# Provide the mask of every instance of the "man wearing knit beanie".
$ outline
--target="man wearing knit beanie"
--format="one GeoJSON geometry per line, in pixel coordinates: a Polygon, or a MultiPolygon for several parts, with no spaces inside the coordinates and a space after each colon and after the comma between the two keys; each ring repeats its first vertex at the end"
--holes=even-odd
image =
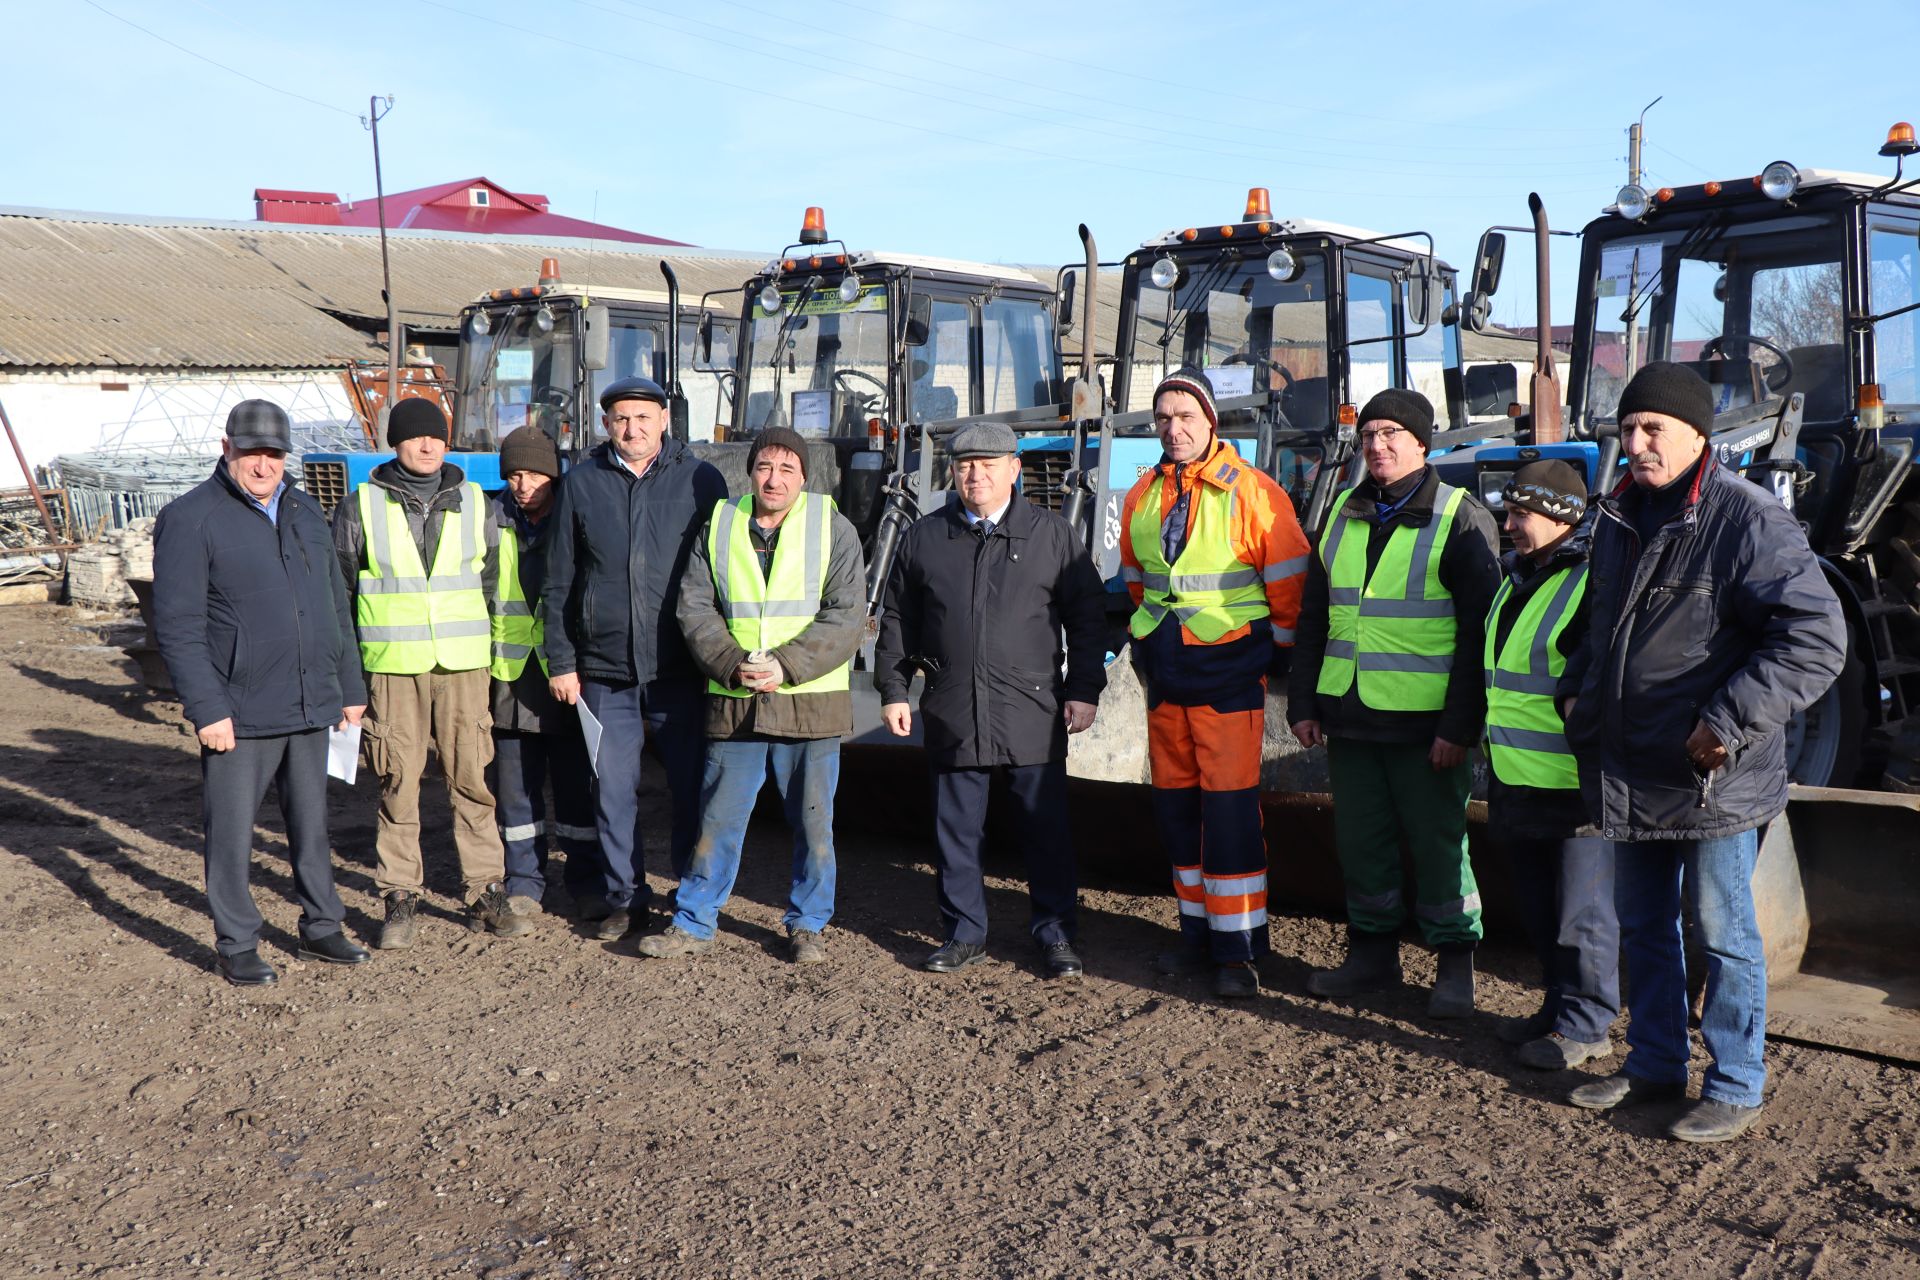
{"type": "Polygon", "coordinates": [[[1686,366],[1655,362],[1637,373],[1622,393],[1617,421],[1632,480],[1599,502],[1591,552],[1592,616],[1608,624],[1594,627],[1562,683],[1577,694],[1562,705],[1587,805],[1612,849],[1623,962],[1632,976],[1626,1059],[1621,1072],[1575,1088],[1569,1101],[1592,1110],[1685,1099],[1688,1077],[1688,983],[1681,942],[1682,903],[1689,904],[1708,969],[1701,1035],[1712,1063],[1704,1074],[1699,1101],[1668,1128],[1670,1136],[1695,1143],[1733,1139],[1752,1125],[1764,1104],[1765,962],[1751,888],[1761,828],[1782,814],[1788,793],[1785,725],[1824,694],[1844,665],[1848,639],[1837,600],[1797,521],[1767,490],[1720,466],[1707,446],[1713,402],[1705,381],[1686,366]]]}
{"type": "Polygon", "coordinates": [[[1546,993],[1538,1012],[1499,1029],[1525,1065],[1543,1070],[1565,1069],[1612,1053],[1608,1030],[1619,1012],[1618,949],[1611,853],[1585,812],[1574,753],[1567,744],[1559,695],[1570,661],[1587,641],[1587,540],[1579,529],[1587,508],[1587,488],[1580,473],[1565,461],[1542,459],[1521,466],[1502,491],[1506,527],[1515,548],[1502,559],[1506,577],[1493,601],[1484,653],[1489,771],[1489,830],[1508,857],[1524,923],[1541,965],[1546,993]]]}
{"type": "Polygon", "coordinates": [[[353,601],[361,661],[368,674],[369,699],[365,733],[368,764],[381,778],[381,803],[376,838],[376,882],[385,899],[386,919],[377,945],[386,950],[411,946],[416,932],[418,899],[425,886],[420,841],[419,791],[431,743],[447,780],[470,928],[509,937],[527,932],[532,924],[512,912],[505,889],[503,851],[495,827],[494,799],[485,777],[486,740],[476,740],[469,726],[489,724],[490,608],[498,565],[499,527],[492,507],[459,467],[444,462],[449,440],[446,416],[435,402],[417,397],[400,400],[389,414],[388,438],[396,453],[342,501],[334,517],[335,550],[353,601]]]}
{"type": "Polygon", "coordinates": [[[1474,495],[1442,482],[1426,458],[1435,420],[1430,402],[1416,391],[1390,388],[1372,397],[1361,411],[1358,435],[1366,475],[1335,501],[1309,569],[1288,696],[1293,735],[1306,748],[1326,743],[1349,918],[1348,955],[1339,967],[1310,975],[1308,989],[1319,996],[1342,998],[1398,984],[1402,976],[1397,936],[1410,915],[1437,956],[1437,976],[1427,1007],[1431,1018],[1465,1017],[1474,1010],[1473,953],[1482,934],[1480,899],[1466,844],[1466,805],[1473,775],[1466,751],[1480,739],[1485,706],[1481,659],[1485,618],[1499,579],[1492,517],[1474,495]],[[1403,833],[1414,865],[1414,902],[1406,902],[1400,852],[1403,833]]]}
{"type": "Polygon", "coordinates": [[[1182,946],[1160,958],[1164,972],[1211,972],[1218,996],[1243,999],[1259,992],[1254,963],[1268,950],[1267,863],[1258,802],[1268,673],[1281,670],[1292,649],[1309,548],[1286,491],[1218,437],[1218,413],[1208,376],[1198,369],[1181,369],[1158,384],[1152,405],[1164,458],[1127,493],[1120,518],[1122,570],[1135,610],[1129,622],[1134,661],[1145,688],[1153,805],[1163,844],[1170,856],[1182,946]]]}
{"type": "Polygon", "coordinates": [[[555,442],[540,426],[529,424],[512,431],[501,444],[499,467],[507,486],[492,499],[492,512],[501,531],[497,588],[493,598],[491,683],[494,753],[487,777],[495,797],[497,822],[505,852],[505,885],[514,914],[530,921],[538,917],[546,886],[550,847],[557,845],[565,854],[564,875],[567,892],[576,902],[599,891],[599,847],[591,793],[591,768],[577,715],[552,698],[548,680],[543,612],[547,536],[561,464],[555,442]],[[553,793],[552,822],[543,796],[550,780],[553,793]]]}

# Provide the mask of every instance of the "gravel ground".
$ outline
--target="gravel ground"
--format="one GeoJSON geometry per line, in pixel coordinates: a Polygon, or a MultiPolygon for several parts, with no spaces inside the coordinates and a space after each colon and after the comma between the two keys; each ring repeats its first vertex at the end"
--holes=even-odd
{"type": "MultiPolygon", "coordinates": [[[[993,879],[994,962],[943,978],[912,967],[933,941],[932,890],[923,833],[847,831],[829,964],[799,971],[784,962],[778,926],[787,837],[776,820],[757,825],[718,949],[690,962],[651,961],[582,936],[558,913],[523,941],[470,935],[459,921],[450,841],[429,841],[430,906],[417,947],[352,971],[299,963],[278,817],[264,820],[254,882],[269,924],[262,951],[284,971],[278,987],[247,994],[218,982],[200,887],[196,751],[175,704],[148,697],[115,647],[127,633],[59,606],[8,608],[0,651],[0,1116],[0,1276],[688,1276],[1920,1276],[1920,1076],[1901,1067],[1790,1045],[1770,1045],[1771,1103],[1754,1133],[1723,1148],[1691,1148],[1660,1137],[1664,1115],[1593,1116],[1561,1102],[1583,1073],[1543,1075],[1514,1066],[1492,1027],[1532,1008],[1530,963],[1508,948],[1483,949],[1482,1015],[1451,1025],[1423,1018],[1428,953],[1407,947],[1410,988],[1347,1008],[1303,996],[1306,969],[1337,958],[1338,925],[1312,916],[1278,918],[1259,1000],[1223,1006],[1200,983],[1154,976],[1148,960],[1174,940],[1172,900],[1094,877],[1083,898],[1084,981],[1049,984],[1037,975],[1017,879],[993,879]]],[[[379,916],[370,865],[374,795],[368,781],[334,786],[334,832],[350,933],[368,937],[379,916]]],[[[849,767],[840,802],[879,805],[893,792],[849,767]]],[[[446,832],[445,804],[435,800],[428,830],[446,832]]]]}

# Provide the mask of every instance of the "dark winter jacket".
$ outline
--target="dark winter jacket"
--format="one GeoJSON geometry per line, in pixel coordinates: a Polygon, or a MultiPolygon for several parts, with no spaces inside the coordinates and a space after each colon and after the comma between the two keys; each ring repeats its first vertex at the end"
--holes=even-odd
{"type": "Polygon", "coordinates": [[[345,706],[365,705],[367,697],[349,605],[336,577],[325,513],[309,494],[290,485],[280,494],[276,524],[256,508],[230,476],[223,459],[210,478],[162,509],[155,530],[154,625],[156,640],[189,719],[198,730],[231,717],[236,737],[266,737],[336,725],[345,706]]]}
{"type": "MultiPolygon", "coordinates": [[[[1505,839],[1561,839],[1598,834],[1591,824],[1579,788],[1555,789],[1505,784],[1488,768],[1489,829],[1505,839]]],[[[1490,617],[1496,648],[1505,643],[1522,611],[1545,583],[1561,570],[1579,566],[1587,561],[1593,525],[1585,521],[1554,549],[1544,566],[1511,550],[1500,563],[1513,587],[1496,618],[1490,617]]],[[[1586,593],[1555,640],[1555,648],[1571,663],[1586,644],[1590,615],[1586,593]]],[[[1556,708],[1576,692],[1563,678],[1556,708]]],[[[1484,649],[1481,666],[1485,672],[1484,649]]]]}
{"type": "Polygon", "coordinates": [[[1096,703],[1105,685],[1104,590],[1095,567],[1064,520],[1015,496],[1000,524],[984,539],[967,524],[957,498],[941,511],[920,519],[903,534],[889,576],[875,657],[875,685],[884,704],[905,702],[914,672],[926,674],[919,710],[928,757],[936,769],[1033,764],[1065,758],[1067,746],[1062,707],[1069,701],[1096,703]]]}
{"type": "Polygon", "coordinates": [[[1646,494],[1628,481],[1598,505],[1588,589],[1592,622],[1588,644],[1572,660],[1564,686],[1579,689],[1567,734],[1579,758],[1586,803],[1607,838],[1620,840],[1691,839],[1732,835],[1755,827],[1782,813],[1787,799],[1784,724],[1822,695],[1843,667],[1847,635],[1838,602],[1798,523],[1768,491],[1719,466],[1709,451],[1697,467],[1681,510],[1642,547],[1633,520],[1646,494]],[[1697,773],[1683,745],[1697,723],[1704,723],[1729,751],[1728,763],[1707,777],[1697,773]]]}
{"type": "Polygon", "coordinates": [[[1317,719],[1328,736],[1355,740],[1428,744],[1436,738],[1467,748],[1481,739],[1484,718],[1483,625],[1500,580],[1493,520],[1486,508],[1470,493],[1462,500],[1441,555],[1439,579],[1453,596],[1456,624],[1456,651],[1443,708],[1437,712],[1383,711],[1362,703],[1357,680],[1339,699],[1323,698],[1317,691],[1329,629],[1329,581],[1320,549],[1335,520],[1350,516],[1368,522],[1367,567],[1370,576],[1396,527],[1423,528],[1432,521],[1440,480],[1430,466],[1416,490],[1385,523],[1375,523],[1375,508],[1381,492],[1371,479],[1363,480],[1343,507],[1331,513],[1311,556],[1288,685],[1290,723],[1317,719]]]}
{"type": "MultiPolygon", "coordinates": [[[[530,733],[579,733],[578,716],[571,708],[557,702],[550,693],[548,676],[537,657],[531,655],[518,677],[510,682],[494,679],[491,683],[492,718],[495,732],[530,733]]],[[[546,519],[536,525],[528,521],[509,490],[503,489],[489,500],[501,538],[518,537],[517,575],[523,595],[538,616],[544,588],[546,532],[552,527],[552,506],[546,519]]]]}
{"type": "Polygon", "coordinates": [[[697,674],[675,617],[681,579],[693,546],[713,505],[727,496],[725,480],[714,466],[695,457],[683,442],[667,438],[643,475],[637,478],[601,443],[560,480],[547,543],[545,641],[550,671],[615,684],[651,681],[662,676],[692,678],[697,674]]]}
{"type": "MultiPolygon", "coordinates": [[[[803,633],[771,650],[793,685],[814,680],[852,659],[864,636],[866,571],[857,533],[850,521],[835,512],[819,611],[803,633]]],[[[767,693],[744,697],[707,693],[706,733],[712,739],[774,738],[819,739],[849,736],[853,729],[852,700],[848,689],[800,694],[767,693]]],[[[747,652],[735,641],[721,613],[708,550],[708,534],[704,527],[694,546],[680,589],[678,621],[695,662],[705,676],[737,689],[736,673],[747,652]]],[[[768,544],[770,550],[792,522],[783,521],[768,544]]],[[[764,574],[771,555],[760,557],[764,574]]]]}

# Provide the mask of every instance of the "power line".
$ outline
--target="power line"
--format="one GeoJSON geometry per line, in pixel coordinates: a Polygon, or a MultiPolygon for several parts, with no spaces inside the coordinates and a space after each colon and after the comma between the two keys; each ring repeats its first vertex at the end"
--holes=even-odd
{"type": "MultiPolygon", "coordinates": [[[[1318,107],[1251,99],[1211,88],[1161,79],[1131,71],[1065,57],[1051,51],[1039,54],[1019,46],[936,25],[846,0],[827,0],[841,7],[919,27],[939,34],[967,40],[1031,57],[1043,57],[1052,62],[1061,62],[1108,76],[1116,76],[1190,93],[1203,93],[1268,110],[1278,108],[1390,124],[1404,128],[1408,121],[1398,117],[1385,117],[1318,107]]],[[[1516,133],[1542,133],[1560,135],[1571,133],[1611,133],[1612,129],[1583,127],[1578,129],[1450,123],[1447,128],[1516,133]]]]}
{"type": "MultiPolygon", "coordinates": [[[[1254,163],[1270,163],[1273,158],[1244,150],[1227,150],[1199,143],[1181,132],[1150,126],[1136,126],[1133,134],[1102,128],[1040,120],[1003,106],[971,102],[926,91],[928,83],[963,93],[977,92],[942,81],[914,77],[829,54],[813,59],[744,48],[739,42],[773,43],[751,33],[686,17],[640,0],[612,0],[625,8],[724,33],[725,39],[670,25],[667,29],[738,52],[805,69],[818,69],[825,60],[906,80],[921,99],[1002,116],[1019,122],[1071,129],[1083,135],[1101,137],[1124,143],[1137,141],[1140,129],[1174,138],[1186,152],[1254,163]]],[[[1533,162],[1494,162],[1479,169],[1506,168],[1534,171],[1553,167],[1567,172],[1601,169],[1603,162],[1587,160],[1533,162]]],[[[1378,173],[1378,165],[1330,164],[1307,160],[1284,159],[1292,167],[1339,173],[1378,173]]],[[[1004,96],[997,100],[1033,111],[1065,113],[1087,119],[1100,119],[1085,113],[1004,96]]],[[[902,87],[855,73],[836,73],[839,79],[896,92],[902,87]]],[[[636,23],[642,20],[591,0],[572,0],[578,6],[636,23]]],[[[1409,157],[1396,161],[1403,165],[1442,166],[1450,173],[1458,173],[1460,167],[1448,161],[1409,157]]],[[[1283,156],[1288,149],[1311,155],[1345,155],[1302,148],[1262,148],[1283,156]]]]}
{"type": "Polygon", "coordinates": [[[220,69],[262,88],[355,119],[357,113],[306,96],[264,81],[167,38],[150,29],[106,8],[95,0],[83,0],[92,8],[182,53],[220,69]]]}

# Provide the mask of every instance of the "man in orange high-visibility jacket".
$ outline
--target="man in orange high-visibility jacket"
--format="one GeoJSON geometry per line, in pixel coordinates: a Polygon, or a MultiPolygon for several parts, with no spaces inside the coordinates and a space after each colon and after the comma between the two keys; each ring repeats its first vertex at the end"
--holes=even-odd
{"type": "Polygon", "coordinates": [[[1159,383],[1152,403],[1164,459],[1131,488],[1123,505],[1120,546],[1123,571],[1135,609],[1129,624],[1135,663],[1146,689],[1153,806],[1171,860],[1184,946],[1160,961],[1166,972],[1213,970],[1217,995],[1248,998],[1259,990],[1253,962],[1267,951],[1267,863],[1258,807],[1267,674],[1283,667],[1292,646],[1310,551],[1286,491],[1220,439],[1211,385],[1203,372],[1184,368],[1159,383]]]}

